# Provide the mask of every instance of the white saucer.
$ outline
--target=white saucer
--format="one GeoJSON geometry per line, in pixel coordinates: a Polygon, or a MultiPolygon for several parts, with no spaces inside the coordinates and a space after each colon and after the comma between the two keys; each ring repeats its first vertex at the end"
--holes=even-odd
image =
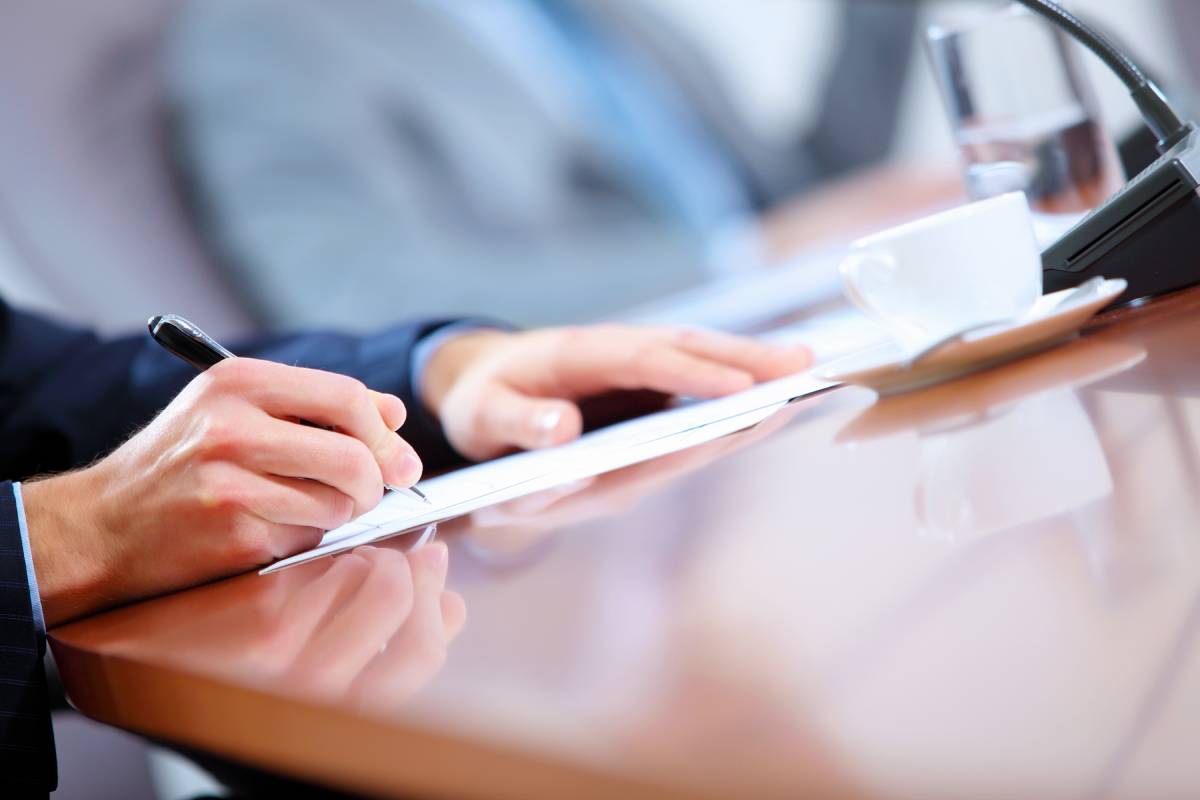
{"type": "Polygon", "coordinates": [[[863,350],[820,367],[815,374],[819,379],[862,386],[876,390],[881,395],[897,394],[923,388],[999,365],[1057,344],[1071,337],[1100,310],[1115,300],[1127,288],[1124,279],[1111,280],[1078,298],[1064,300],[1074,289],[1042,296],[1024,319],[978,330],[933,352],[913,365],[908,365],[909,352],[896,342],[889,342],[863,350]]]}

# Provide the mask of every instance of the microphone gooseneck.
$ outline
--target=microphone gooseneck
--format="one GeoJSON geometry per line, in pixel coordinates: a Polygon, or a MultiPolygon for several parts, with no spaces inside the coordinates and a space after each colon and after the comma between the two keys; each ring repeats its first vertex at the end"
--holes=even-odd
{"type": "Polygon", "coordinates": [[[1133,100],[1158,141],[1160,151],[1165,152],[1184,138],[1191,130],[1191,126],[1183,122],[1159,89],[1145,74],[1141,68],[1106,37],[1066,9],[1051,0],[1014,0],[1016,2],[1053,23],[1085,46],[1104,62],[1123,82],[1129,89],[1133,100]]]}

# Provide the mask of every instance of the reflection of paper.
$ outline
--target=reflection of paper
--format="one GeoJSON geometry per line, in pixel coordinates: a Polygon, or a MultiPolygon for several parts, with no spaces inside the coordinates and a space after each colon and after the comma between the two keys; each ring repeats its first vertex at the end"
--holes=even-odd
{"type": "Polygon", "coordinates": [[[431,502],[428,506],[406,494],[389,493],[376,508],[345,525],[326,533],[317,548],[277,562],[262,572],[270,572],[365,544],[391,535],[462,515],[488,506],[676,452],[750,427],[769,417],[792,400],[832,386],[806,373],[764,384],[730,397],[690,404],[598,430],[564,446],[505,457],[425,481],[419,485],[431,502]]]}

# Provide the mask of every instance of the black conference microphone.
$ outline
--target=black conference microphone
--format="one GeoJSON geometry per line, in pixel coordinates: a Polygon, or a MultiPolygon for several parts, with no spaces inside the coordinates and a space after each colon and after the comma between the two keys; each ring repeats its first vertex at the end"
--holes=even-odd
{"type": "Polygon", "coordinates": [[[1158,143],[1161,156],[1043,252],[1043,279],[1045,291],[1050,292],[1072,287],[1096,276],[1126,279],[1129,287],[1118,303],[1129,304],[1200,283],[1200,139],[1194,123],[1182,121],[1161,92],[1140,67],[1112,41],[1057,3],[1046,0],[1013,0],[1046,19],[1094,53],[1122,80],[1158,143]]]}

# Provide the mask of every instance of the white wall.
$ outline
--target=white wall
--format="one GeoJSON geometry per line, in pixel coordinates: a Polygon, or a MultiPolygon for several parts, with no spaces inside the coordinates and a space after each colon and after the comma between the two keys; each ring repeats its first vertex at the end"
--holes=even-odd
{"type": "MultiPolygon", "coordinates": [[[[780,135],[813,118],[818,93],[817,81],[805,81],[801,76],[821,73],[831,54],[837,8],[842,0],[647,0],[687,29],[713,55],[729,85],[734,88],[744,113],[765,135],[780,135]]],[[[1171,79],[1184,74],[1178,48],[1163,12],[1162,0],[1074,0],[1070,6],[1119,34],[1146,62],[1146,66],[1171,79]]],[[[955,158],[947,125],[923,50],[918,49],[907,92],[906,112],[897,146],[898,157],[938,160],[955,158]]],[[[1114,130],[1124,130],[1136,123],[1137,117],[1122,86],[1095,58],[1087,58],[1105,120],[1114,130]]],[[[986,10],[991,3],[967,0],[926,3],[925,24],[943,16],[986,10]]]]}

